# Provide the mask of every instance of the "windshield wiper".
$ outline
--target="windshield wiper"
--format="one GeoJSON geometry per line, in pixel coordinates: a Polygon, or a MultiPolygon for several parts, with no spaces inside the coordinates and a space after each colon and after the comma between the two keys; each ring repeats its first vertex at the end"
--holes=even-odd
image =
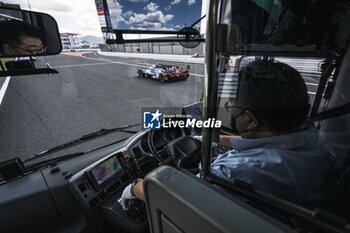
{"type": "Polygon", "coordinates": [[[137,126],[141,125],[139,123],[137,124],[131,124],[115,128],[108,129],[104,129],[84,135],[79,138],[65,143],[47,150],[41,152],[24,160],[23,163],[38,159],[52,153],[57,152],[64,149],[80,144],[105,135],[115,132],[136,133],[137,133],[137,131],[127,130],[128,129],[137,126]]]}

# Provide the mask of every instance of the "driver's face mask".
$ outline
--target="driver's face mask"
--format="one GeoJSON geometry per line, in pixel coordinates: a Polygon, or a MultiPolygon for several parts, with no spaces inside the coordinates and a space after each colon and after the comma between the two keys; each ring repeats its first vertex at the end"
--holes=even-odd
{"type": "Polygon", "coordinates": [[[234,117],[231,117],[231,127],[233,134],[238,135],[240,135],[240,133],[237,128],[236,123],[236,119],[244,114],[245,111],[242,111],[241,113],[234,117]]]}
{"type": "Polygon", "coordinates": [[[239,107],[235,105],[234,101],[229,101],[225,104],[225,108],[227,112],[231,114],[231,127],[233,134],[237,135],[241,135],[239,134],[249,131],[247,130],[246,130],[239,132],[236,125],[236,119],[240,117],[244,114],[247,109],[242,107],[239,107]],[[237,110],[241,110],[238,113],[237,115],[237,110]]]}

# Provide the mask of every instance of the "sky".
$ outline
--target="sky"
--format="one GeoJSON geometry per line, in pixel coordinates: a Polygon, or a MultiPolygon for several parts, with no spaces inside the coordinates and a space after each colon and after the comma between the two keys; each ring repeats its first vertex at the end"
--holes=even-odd
{"type": "MultiPolygon", "coordinates": [[[[200,18],[202,0],[107,0],[112,22],[114,28],[125,29],[133,29],[144,28],[162,30],[177,30],[183,27],[185,23],[188,27],[195,21],[200,18]]],[[[94,0],[1,0],[5,3],[20,4],[22,9],[44,12],[49,14],[55,18],[58,24],[60,32],[65,32],[78,33],[84,35],[92,35],[102,37],[102,33],[100,29],[100,25],[94,0]]]]}
{"type": "Polygon", "coordinates": [[[29,3],[32,11],[37,11],[44,12],[49,14],[55,18],[58,24],[60,32],[68,32],[77,33],[85,35],[92,35],[102,37],[102,33],[100,29],[100,26],[95,5],[94,0],[1,0],[5,3],[20,4],[21,8],[24,9],[29,10],[29,3]]]}
{"type": "Polygon", "coordinates": [[[190,26],[201,17],[201,12],[202,0],[171,0],[167,1],[161,0],[107,0],[108,4],[112,23],[113,29],[138,29],[161,30],[179,30],[185,26],[183,25],[190,26]]]}

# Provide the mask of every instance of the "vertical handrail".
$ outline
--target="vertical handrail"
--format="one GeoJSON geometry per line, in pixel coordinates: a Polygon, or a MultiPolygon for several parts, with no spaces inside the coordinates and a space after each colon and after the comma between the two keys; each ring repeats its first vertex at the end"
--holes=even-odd
{"type": "MultiPolygon", "coordinates": [[[[203,99],[203,116],[204,120],[211,118],[215,118],[216,114],[217,98],[217,94],[218,78],[217,71],[216,48],[216,33],[217,13],[218,1],[209,1],[209,9],[207,15],[208,18],[206,31],[205,64],[204,84],[203,99]]],[[[201,176],[206,177],[210,171],[211,145],[213,130],[212,128],[203,128],[202,135],[203,135],[202,152],[202,157],[201,176]]]]}

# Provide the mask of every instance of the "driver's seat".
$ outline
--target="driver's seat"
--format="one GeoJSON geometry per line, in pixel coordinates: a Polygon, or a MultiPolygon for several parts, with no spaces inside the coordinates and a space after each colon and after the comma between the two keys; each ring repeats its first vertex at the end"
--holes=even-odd
{"type": "Polygon", "coordinates": [[[156,233],[216,233],[231,232],[246,233],[250,232],[259,233],[295,232],[268,216],[231,195],[227,195],[225,191],[214,187],[195,176],[191,174],[184,173],[168,166],[163,166],[154,170],[145,177],[144,184],[149,222],[151,232],[156,233]]]}

